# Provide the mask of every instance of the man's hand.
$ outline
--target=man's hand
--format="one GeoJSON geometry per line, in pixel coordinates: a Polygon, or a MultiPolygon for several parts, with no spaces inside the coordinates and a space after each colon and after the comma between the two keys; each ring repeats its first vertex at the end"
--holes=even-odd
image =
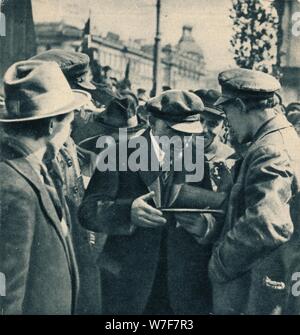
{"type": "Polygon", "coordinates": [[[131,221],[134,225],[146,228],[154,228],[162,226],[166,224],[167,220],[163,217],[163,213],[159,210],[149,205],[147,202],[148,201],[153,198],[155,192],[151,192],[138,198],[133,201],[131,209],[131,221]]]}
{"type": "Polygon", "coordinates": [[[187,231],[193,235],[200,237],[204,237],[207,230],[207,223],[205,217],[198,213],[177,213],[176,212],[175,217],[178,223],[187,231]]]}

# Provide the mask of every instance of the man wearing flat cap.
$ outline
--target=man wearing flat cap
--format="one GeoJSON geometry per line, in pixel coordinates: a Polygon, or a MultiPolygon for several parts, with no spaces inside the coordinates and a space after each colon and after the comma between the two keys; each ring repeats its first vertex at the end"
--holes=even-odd
{"type": "Polygon", "coordinates": [[[298,148],[300,144],[295,131],[291,125],[277,108],[278,101],[275,92],[280,89],[280,83],[273,77],[265,73],[244,69],[236,69],[223,72],[219,76],[219,81],[222,88],[222,97],[215,103],[225,111],[229,124],[240,143],[251,143],[246,153],[230,195],[226,220],[222,235],[213,253],[209,268],[214,291],[214,313],[219,314],[299,314],[299,299],[293,296],[293,273],[300,271],[299,231],[299,208],[300,157],[298,148]]]}
{"type": "MultiPolygon", "coordinates": [[[[92,178],[80,210],[81,224],[88,229],[109,234],[103,251],[99,259],[102,269],[103,309],[104,314],[122,315],[127,314],[165,315],[172,314],[200,314],[207,313],[208,300],[202,280],[202,265],[207,257],[204,253],[198,253],[197,244],[193,236],[176,219],[173,213],[164,214],[161,208],[174,206],[186,182],[186,173],[183,168],[180,172],[174,169],[175,163],[182,155],[184,149],[192,143],[192,135],[201,134],[203,130],[200,121],[200,113],[204,108],[201,99],[191,92],[175,90],[166,92],[148,101],[146,107],[150,115],[151,130],[147,130],[142,136],[148,145],[149,158],[146,170],[139,169],[135,171],[128,164],[127,169],[123,166],[116,171],[96,172],[92,178]],[[171,140],[176,135],[180,140],[185,136],[185,141],[169,152],[171,158],[169,168],[165,168],[168,154],[158,142],[162,135],[171,140]],[[158,166],[157,171],[151,166],[158,166]]],[[[128,149],[127,158],[131,155],[132,149],[128,149]]]]}
{"type": "Polygon", "coordinates": [[[75,312],[79,284],[77,267],[70,232],[71,228],[70,215],[63,190],[63,179],[59,165],[53,157],[69,136],[74,115],[73,111],[80,108],[89,102],[89,95],[83,91],[72,90],[57,64],[53,62],[35,61],[18,62],[9,68],[4,77],[5,107],[0,116],[0,121],[7,135],[1,143],[2,156],[0,165],[1,201],[0,262],[0,272],[6,275],[6,297],[1,297],[0,306],[2,314],[71,314],[75,312]]]}
{"type": "MultiPolygon", "coordinates": [[[[191,183],[191,185],[200,187],[215,192],[229,192],[233,182],[232,174],[231,170],[235,163],[235,159],[230,158],[234,153],[233,149],[221,141],[221,137],[225,116],[224,112],[219,108],[213,105],[221,95],[219,92],[212,90],[203,90],[195,91],[195,94],[201,98],[204,104],[204,109],[200,114],[200,121],[203,128],[204,148],[204,178],[197,184],[191,183]]],[[[198,243],[202,245],[206,245],[206,253],[209,258],[209,249],[216,240],[224,222],[223,217],[216,216],[209,214],[189,213],[175,214],[181,225],[185,228],[193,235],[198,243]],[[204,235],[204,227],[207,228],[204,235]]],[[[209,291],[209,283],[207,283],[207,291],[209,291]]]]}

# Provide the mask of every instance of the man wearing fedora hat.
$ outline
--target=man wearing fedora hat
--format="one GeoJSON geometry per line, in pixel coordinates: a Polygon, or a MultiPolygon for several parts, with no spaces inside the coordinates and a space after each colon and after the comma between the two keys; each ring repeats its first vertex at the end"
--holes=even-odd
{"type": "Polygon", "coordinates": [[[240,167],[238,175],[230,194],[226,219],[221,237],[215,248],[210,262],[209,269],[214,291],[214,312],[218,314],[299,314],[299,297],[293,293],[294,274],[300,270],[299,234],[300,184],[300,157],[298,149],[300,144],[295,131],[282,113],[278,111],[278,98],[275,94],[281,87],[277,79],[265,73],[246,69],[233,69],[220,73],[219,80],[222,90],[222,97],[215,103],[225,111],[229,123],[239,143],[250,143],[240,167]]]}
{"type": "Polygon", "coordinates": [[[101,148],[97,148],[97,142],[100,136],[111,136],[117,143],[119,140],[119,130],[126,130],[127,135],[128,139],[139,136],[146,130],[147,124],[138,117],[137,112],[137,101],[132,95],[128,95],[121,98],[117,98],[113,99],[107,107],[105,111],[100,114],[95,118],[95,122],[97,122],[97,131],[95,135],[80,142],[79,145],[83,149],[94,152],[98,154],[101,148]]]}
{"type": "MultiPolygon", "coordinates": [[[[178,158],[182,156],[185,147],[191,145],[193,134],[201,134],[203,130],[200,121],[200,114],[204,109],[203,102],[195,94],[184,91],[175,90],[166,92],[155,98],[149,100],[147,107],[150,117],[151,127],[140,136],[148,143],[149,164],[147,170],[132,171],[129,166],[126,170],[123,165],[116,171],[94,172],[79,213],[81,224],[88,229],[109,234],[103,251],[99,258],[99,263],[102,269],[103,307],[104,314],[203,314],[209,312],[209,298],[204,289],[207,282],[207,258],[205,253],[199,253],[194,238],[176,219],[172,213],[163,214],[162,207],[174,207],[186,182],[186,170],[175,171],[174,167],[178,158]],[[161,136],[170,139],[176,136],[181,139],[185,137],[185,142],[170,150],[171,164],[169,168],[164,168],[168,154],[157,142],[161,136]],[[202,263],[206,269],[206,279],[202,275],[202,263]],[[159,166],[158,170],[152,169],[152,163],[159,166]]],[[[121,142],[117,148],[117,158],[121,146],[121,142]]],[[[128,156],[133,151],[128,148],[128,156]]]]}
{"type": "Polygon", "coordinates": [[[71,126],[74,116],[73,112],[89,102],[89,95],[83,91],[71,89],[62,72],[56,63],[33,60],[16,63],[9,68],[4,77],[5,99],[5,110],[1,113],[0,120],[7,135],[1,143],[2,160],[0,164],[1,199],[0,270],[6,277],[6,296],[1,298],[1,309],[4,314],[70,314],[75,312],[78,289],[78,272],[70,232],[70,213],[64,196],[61,169],[54,158],[56,153],[67,139],[70,134],[71,126]]]}

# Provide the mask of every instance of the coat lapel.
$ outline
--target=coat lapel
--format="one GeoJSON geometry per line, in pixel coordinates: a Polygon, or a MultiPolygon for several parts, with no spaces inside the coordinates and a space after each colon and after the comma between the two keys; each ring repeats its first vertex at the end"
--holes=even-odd
{"type": "Polygon", "coordinates": [[[154,192],[155,194],[153,198],[153,200],[157,208],[158,208],[162,206],[161,194],[160,179],[159,180],[160,172],[158,171],[152,171],[154,172],[148,171],[139,171],[139,173],[140,177],[149,190],[149,192],[154,192]]]}
{"type": "Polygon", "coordinates": [[[44,185],[35,171],[30,164],[24,157],[20,157],[13,160],[7,160],[6,163],[14,169],[28,181],[33,187],[39,195],[40,201],[46,215],[48,216],[49,220],[55,228],[60,239],[62,243],[68,259],[69,263],[70,270],[72,270],[73,265],[73,261],[71,259],[69,249],[61,227],[60,220],[57,214],[56,210],[50,197],[44,185]]]}
{"type": "Polygon", "coordinates": [[[173,177],[171,189],[169,194],[167,203],[167,207],[171,207],[174,203],[176,200],[185,181],[184,180],[184,173],[180,172],[175,172],[174,175],[174,179],[173,177]]]}

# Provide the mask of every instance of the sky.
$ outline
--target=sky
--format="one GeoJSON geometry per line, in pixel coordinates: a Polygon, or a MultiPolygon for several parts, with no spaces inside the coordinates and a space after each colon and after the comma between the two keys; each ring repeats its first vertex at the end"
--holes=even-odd
{"type": "MultiPolygon", "coordinates": [[[[120,35],[121,39],[125,40],[132,39],[144,39],[146,43],[153,43],[155,32],[155,23],[156,17],[155,0],[32,0],[34,18],[36,22],[40,22],[59,21],[63,19],[72,24],[83,26],[91,9],[92,33],[105,35],[109,30],[120,35]]],[[[162,45],[169,43],[173,45],[177,44],[184,24],[189,24],[193,26],[193,36],[204,52],[207,70],[221,70],[233,65],[232,55],[229,50],[230,46],[229,41],[232,33],[229,15],[230,0],[161,0],[161,19],[162,45]]]]}

